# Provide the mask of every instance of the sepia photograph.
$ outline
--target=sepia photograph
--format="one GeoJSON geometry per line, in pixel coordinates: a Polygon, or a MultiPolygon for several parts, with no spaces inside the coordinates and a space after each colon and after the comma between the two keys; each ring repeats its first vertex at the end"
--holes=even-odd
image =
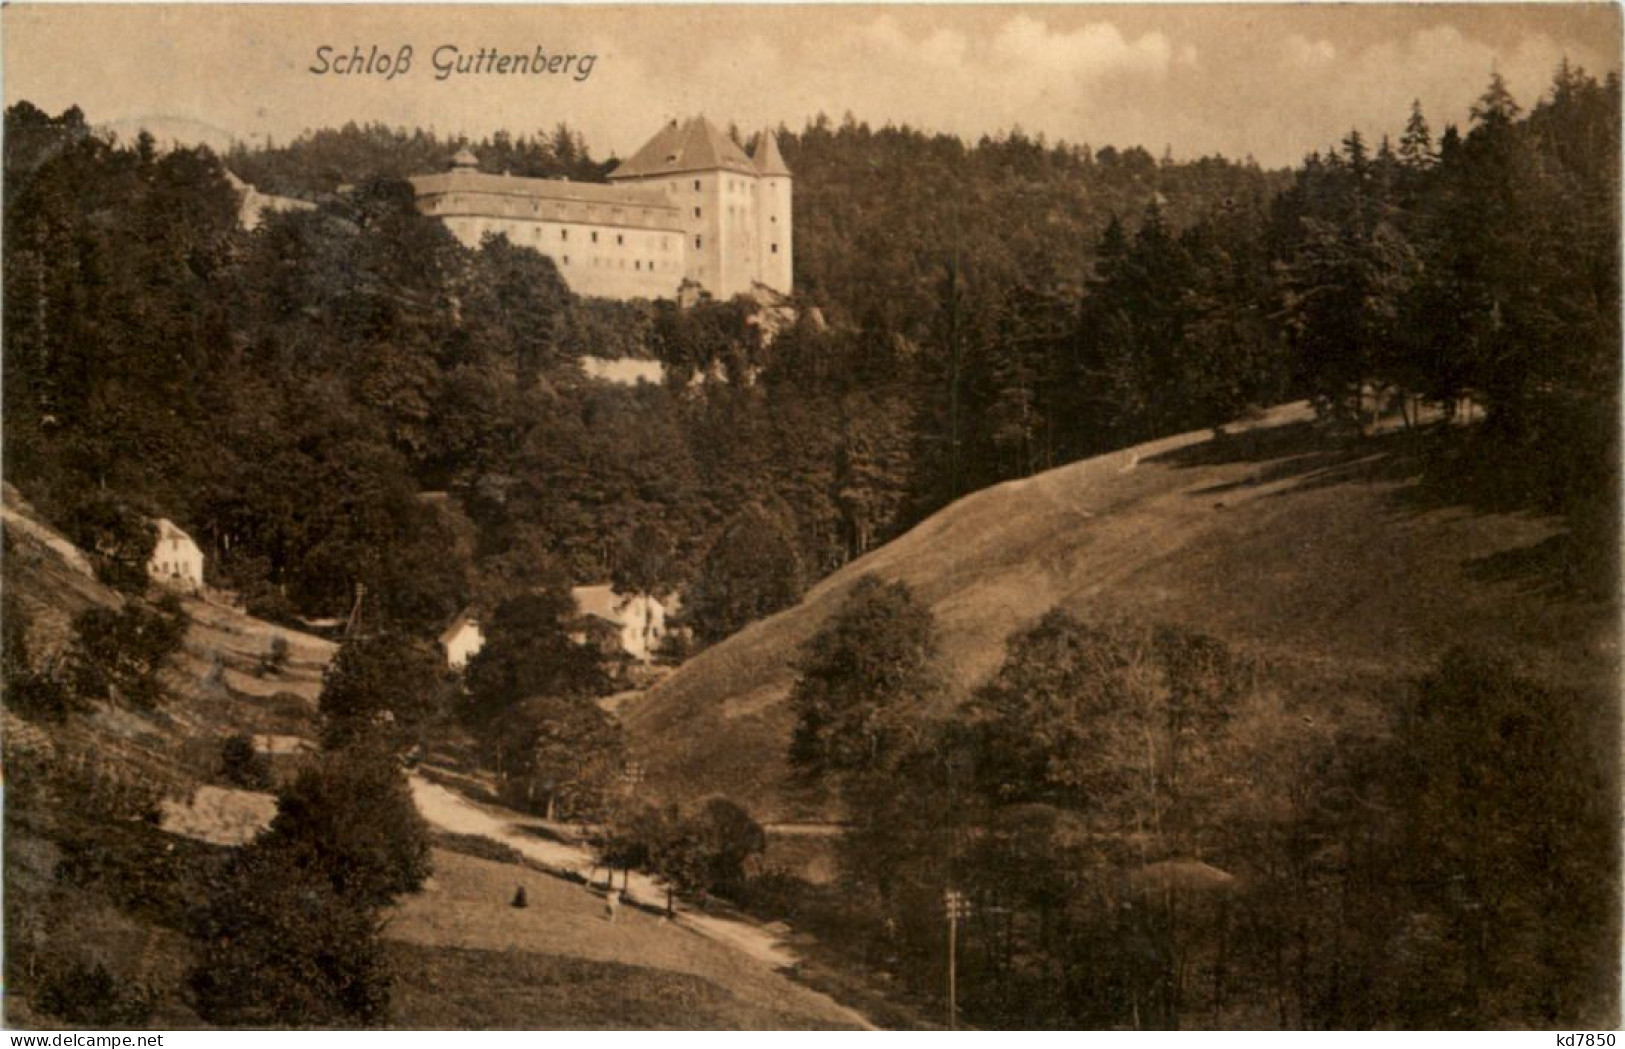
{"type": "Polygon", "coordinates": [[[1616,4],[21,4],[0,8],[4,98],[0,411],[0,766],[3,770],[3,1026],[12,1031],[1558,1031],[1558,1045],[1609,1046],[1621,1021],[1621,8],[1616,4]]]}

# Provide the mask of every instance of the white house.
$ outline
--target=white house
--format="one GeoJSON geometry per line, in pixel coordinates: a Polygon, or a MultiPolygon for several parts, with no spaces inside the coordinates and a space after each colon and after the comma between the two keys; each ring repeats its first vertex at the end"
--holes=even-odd
{"type": "MultiPolygon", "coordinates": [[[[629,595],[617,593],[610,584],[573,587],[571,595],[580,614],[598,621],[611,629],[619,649],[627,655],[643,663],[649,663],[667,634],[667,610],[660,600],[649,595],[639,594],[629,595]]],[[[576,639],[581,643],[588,639],[584,631],[576,639]]]]}
{"type": "Polygon", "coordinates": [[[464,610],[438,638],[444,652],[448,667],[460,671],[483,647],[485,640],[478,621],[469,610],[464,610]]]}
{"type": "Polygon", "coordinates": [[[204,555],[193,539],[168,519],[159,519],[155,522],[157,529],[157,540],[148,566],[149,576],[158,582],[194,592],[203,586],[204,572],[204,555]]]}

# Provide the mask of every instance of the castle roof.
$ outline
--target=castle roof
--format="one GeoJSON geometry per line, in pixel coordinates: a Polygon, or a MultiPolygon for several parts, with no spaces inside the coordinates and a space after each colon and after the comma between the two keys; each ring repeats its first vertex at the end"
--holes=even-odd
{"type": "Polygon", "coordinates": [[[610,173],[609,179],[649,177],[713,170],[727,170],[754,176],[759,174],[758,167],[739,146],[701,115],[680,124],[675,118],[653,136],[645,145],[610,173]]]}
{"type": "Polygon", "coordinates": [[[791,173],[782,157],[774,134],[771,129],[764,129],[752,156],[753,161],[759,173],[764,176],[778,176],[789,177],[791,173]]]}
{"type": "Polygon", "coordinates": [[[657,189],[635,186],[623,186],[490,174],[460,167],[446,172],[411,177],[410,181],[418,197],[451,193],[480,193],[514,197],[676,210],[673,204],[657,189]]]}

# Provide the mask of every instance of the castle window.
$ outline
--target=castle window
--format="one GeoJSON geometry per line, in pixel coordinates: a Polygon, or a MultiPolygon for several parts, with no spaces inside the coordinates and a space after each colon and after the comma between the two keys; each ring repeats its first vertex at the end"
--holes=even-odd
{"type": "Polygon", "coordinates": [[[570,264],[570,257],[567,255],[562,255],[562,263],[567,266],[570,264]]]}
{"type": "Polygon", "coordinates": [[[696,249],[702,249],[702,236],[696,235],[694,239],[694,245],[696,249]]]}
{"type": "Polygon", "coordinates": [[[634,266],[635,270],[641,271],[642,267],[641,260],[635,260],[635,264],[634,266]]]}
{"type": "Polygon", "coordinates": [[[697,206],[693,209],[695,218],[702,218],[702,209],[697,206]]]}
{"type": "Polygon", "coordinates": [[[598,231],[592,231],[590,235],[591,243],[598,243],[598,231]]]}
{"type": "Polygon", "coordinates": [[[624,245],[624,239],[623,235],[617,234],[616,237],[616,245],[624,245]]]}
{"type": "Polygon", "coordinates": [[[568,229],[561,229],[560,231],[561,241],[568,241],[568,229]]]}
{"type": "Polygon", "coordinates": [[[778,254],[778,246],[775,242],[770,245],[770,253],[774,254],[778,254]]]}
{"type": "Polygon", "coordinates": [[[694,183],[694,189],[697,193],[701,188],[701,180],[695,178],[694,183]]]}

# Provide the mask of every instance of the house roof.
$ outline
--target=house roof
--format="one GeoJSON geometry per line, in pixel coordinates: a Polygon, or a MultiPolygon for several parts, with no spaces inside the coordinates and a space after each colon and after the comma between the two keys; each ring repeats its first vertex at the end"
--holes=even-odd
{"type": "Polygon", "coordinates": [[[154,521],[157,531],[157,539],[160,541],[168,539],[184,539],[191,543],[192,538],[172,521],[166,518],[159,518],[154,521]]]}
{"type": "Polygon", "coordinates": [[[752,157],[754,163],[759,173],[764,176],[778,176],[789,177],[791,173],[784,160],[777,144],[775,135],[771,129],[764,129],[752,157]]]}
{"type": "Polygon", "coordinates": [[[681,123],[674,119],[653,136],[645,145],[610,173],[609,179],[642,178],[703,171],[726,170],[754,176],[760,173],[758,167],[741,147],[701,115],[681,123]]]}
{"type": "Polygon", "coordinates": [[[622,624],[626,621],[623,612],[628,600],[625,596],[616,593],[610,584],[573,587],[571,593],[577,609],[583,615],[594,616],[612,623],[622,624]]]}
{"type": "Polygon", "coordinates": [[[439,636],[438,640],[443,645],[449,645],[460,633],[469,627],[479,630],[479,623],[471,607],[460,613],[452,622],[439,636]]]}

